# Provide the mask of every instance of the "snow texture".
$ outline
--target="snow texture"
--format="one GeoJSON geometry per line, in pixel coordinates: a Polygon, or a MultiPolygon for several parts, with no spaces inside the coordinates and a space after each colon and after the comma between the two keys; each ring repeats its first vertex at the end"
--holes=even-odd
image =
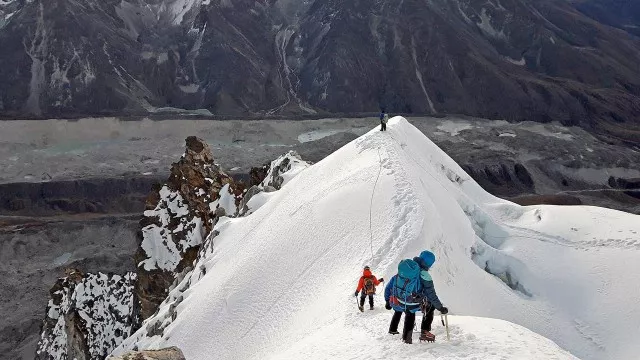
{"type": "Polygon", "coordinates": [[[92,359],[104,358],[117,346],[125,340],[131,333],[134,314],[134,300],[133,293],[135,278],[135,274],[129,273],[124,276],[100,273],[96,274],[87,274],[77,285],[67,281],[52,296],[61,299],[58,304],[51,298],[47,307],[47,320],[55,324],[50,331],[46,327],[43,331],[37,352],[40,357],[61,360],[68,359],[68,345],[67,343],[68,331],[79,331],[76,327],[81,326],[85,329],[87,349],[92,359]],[[74,323],[68,324],[69,316],[76,316],[74,323]]]}
{"type": "Polygon", "coordinates": [[[602,208],[545,206],[522,207],[488,194],[440,149],[402,117],[391,118],[387,133],[374,129],[297,175],[247,217],[221,220],[204,245],[192,272],[186,275],[161,306],[156,315],[114,352],[118,354],[135,347],[143,349],[178,345],[190,360],[209,359],[212,353],[217,359],[350,358],[388,359],[393,358],[572,359],[572,354],[583,359],[631,359],[637,357],[640,332],[640,288],[635,285],[640,268],[640,223],[638,216],[602,208]],[[364,265],[370,265],[375,275],[388,279],[394,274],[399,260],[415,256],[423,249],[431,249],[438,259],[431,271],[440,298],[451,310],[452,341],[445,341],[441,326],[435,324],[438,343],[406,346],[387,332],[391,313],[380,309],[384,301],[378,296],[375,311],[357,312],[353,292],[364,265]]]}
{"type": "Polygon", "coordinates": [[[229,184],[225,184],[221,189],[219,193],[218,207],[224,208],[227,214],[236,214],[237,210],[236,201],[235,195],[231,193],[229,188],[229,184]]]}

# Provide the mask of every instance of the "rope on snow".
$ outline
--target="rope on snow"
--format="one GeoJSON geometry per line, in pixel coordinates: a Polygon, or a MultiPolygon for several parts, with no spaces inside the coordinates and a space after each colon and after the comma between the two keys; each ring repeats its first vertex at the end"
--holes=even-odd
{"type": "Polygon", "coordinates": [[[380,153],[380,149],[378,146],[377,150],[379,158],[379,169],[378,174],[375,181],[371,196],[370,203],[369,219],[370,225],[369,223],[370,233],[370,242],[371,260],[372,264],[374,259],[373,246],[372,221],[372,208],[375,191],[381,172],[382,168],[382,161],[380,153]]]}

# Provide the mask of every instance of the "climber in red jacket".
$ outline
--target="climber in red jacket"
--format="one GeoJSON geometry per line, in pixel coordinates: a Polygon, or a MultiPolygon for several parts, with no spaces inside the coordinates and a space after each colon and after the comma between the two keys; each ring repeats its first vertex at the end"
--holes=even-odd
{"type": "Polygon", "coordinates": [[[365,266],[363,271],[363,275],[360,279],[356,290],[354,295],[356,298],[361,291],[361,294],[359,308],[360,311],[364,311],[364,305],[366,296],[370,297],[369,298],[370,310],[374,310],[374,303],[373,296],[376,292],[376,287],[385,280],[382,278],[378,279],[372,274],[369,266],[365,266]]]}

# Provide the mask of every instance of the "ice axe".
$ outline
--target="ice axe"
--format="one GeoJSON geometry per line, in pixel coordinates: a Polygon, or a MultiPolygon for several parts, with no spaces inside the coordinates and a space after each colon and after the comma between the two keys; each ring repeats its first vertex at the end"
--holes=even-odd
{"type": "Polygon", "coordinates": [[[448,324],[448,319],[447,314],[441,314],[441,321],[443,326],[445,326],[447,336],[447,340],[450,341],[450,336],[448,324]]]}

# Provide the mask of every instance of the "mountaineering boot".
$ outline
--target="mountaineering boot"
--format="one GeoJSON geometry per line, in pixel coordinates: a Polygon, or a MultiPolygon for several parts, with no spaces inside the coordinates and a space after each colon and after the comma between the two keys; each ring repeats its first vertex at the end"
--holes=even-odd
{"type": "Polygon", "coordinates": [[[389,334],[393,335],[397,335],[400,333],[397,331],[389,331],[389,334]]]}
{"type": "Polygon", "coordinates": [[[430,332],[426,330],[422,330],[420,338],[419,338],[421,342],[424,341],[431,342],[435,342],[435,335],[430,332]]]}
{"type": "Polygon", "coordinates": [[[364,308],[361,304],[359,307],[358,305],[358,309],[362,312],[364,312],[364,308]]]}
{"type": "Polygon", "coordinates": [[[412,333],[408,333],[410,334],[407,334],[403,340],[404,343],[408,344],[412,344],[412,333]]]}
{"type": "Polygon", "coordinates": [[[370,307],[370,310],[374,310],[374,306],[372,304],[370,307]]]}

